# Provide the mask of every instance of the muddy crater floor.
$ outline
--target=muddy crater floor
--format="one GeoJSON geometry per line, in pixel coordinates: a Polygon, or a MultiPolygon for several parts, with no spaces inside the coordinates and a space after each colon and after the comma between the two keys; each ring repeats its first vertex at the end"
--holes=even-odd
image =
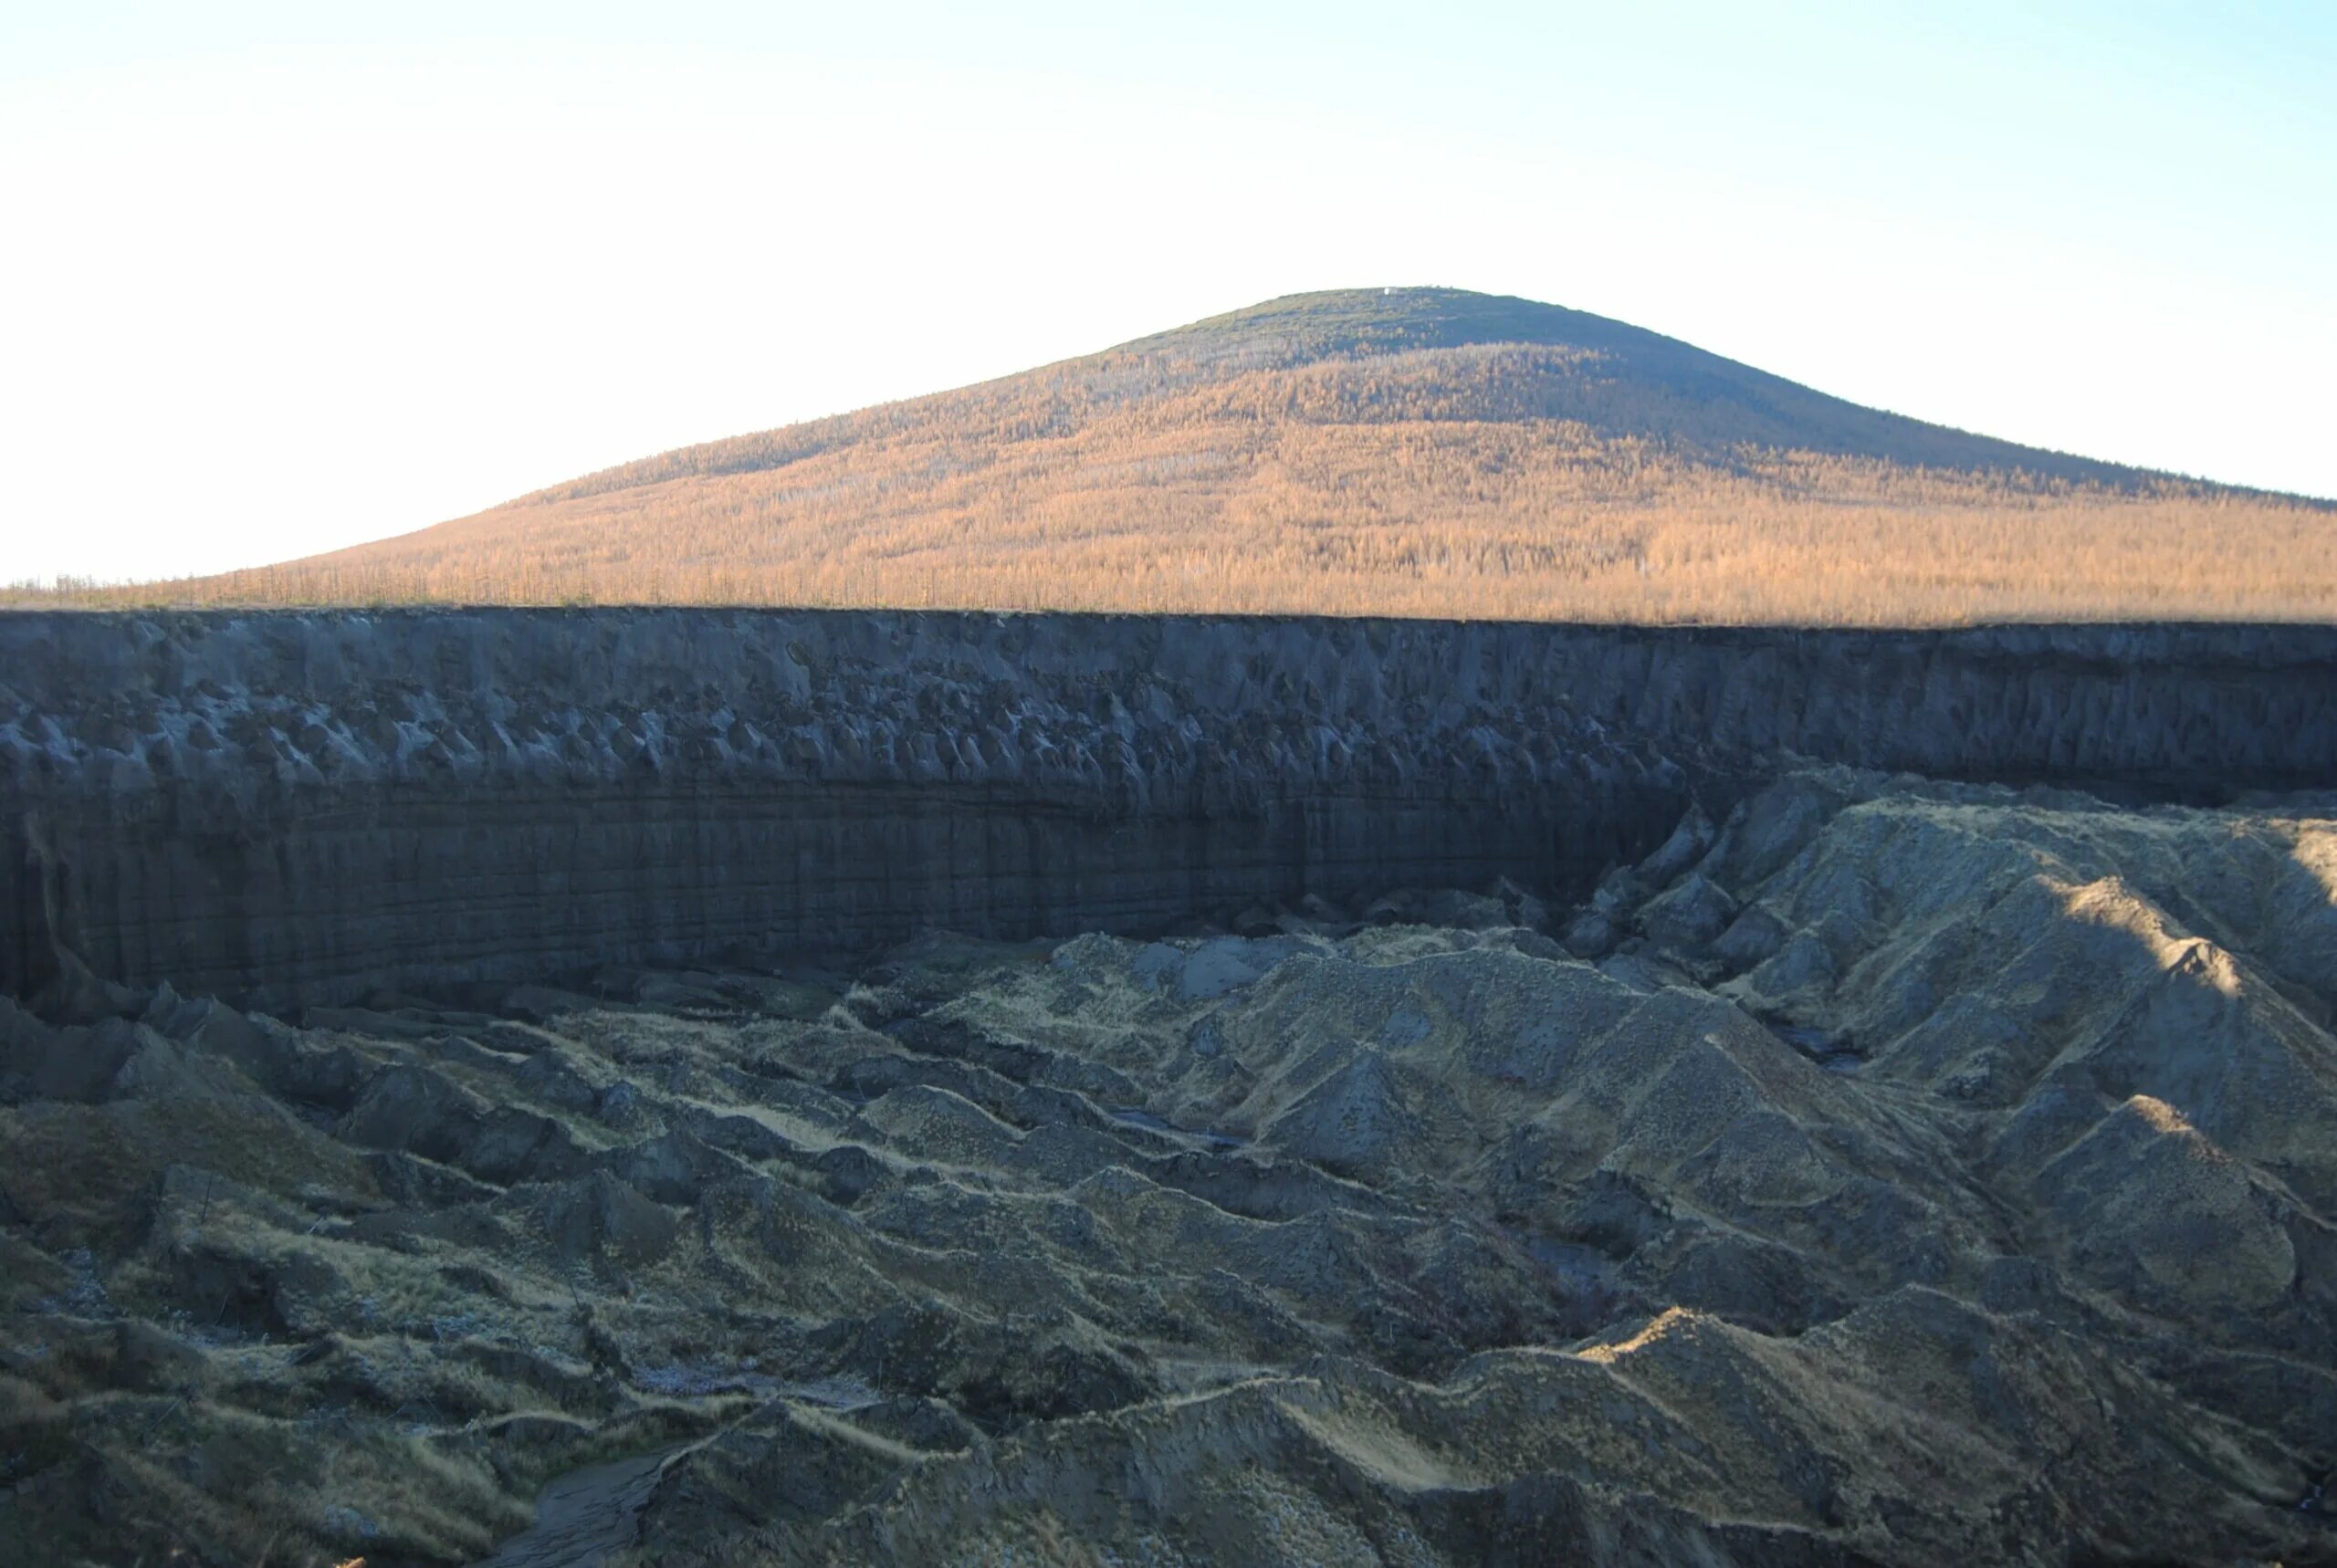
{"type": "Polygon", "coordinates": [[[986,1563],[1859,1563],[2337,1560],[2325,1488],[2337,1450],[2337,807],[2321,799],[2190,810],[1824,769],[1788,775],[1556,909],[1514,885],[1254,913],[1233,931],[998,943],[933,935],[866,959],[758,969],[603,969],[549,985],[460,987],[278,1017],[159,988],[0,1003],[0,1535],[37,1563],[697,1565],[884,1561],[986,1563]]]}

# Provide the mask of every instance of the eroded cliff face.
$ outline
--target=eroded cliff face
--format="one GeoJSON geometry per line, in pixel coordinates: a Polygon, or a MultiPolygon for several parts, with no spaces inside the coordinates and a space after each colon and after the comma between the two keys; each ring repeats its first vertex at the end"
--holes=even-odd
{"type": "Polygon", "coordinates": [[[0,992],[33,995],[77,959],[106,980],[324,998],[404,981],[511,977],[611,959],[682,958],[740,943],[765,949],[860,947],[940,926],[988,936],[1152,929],[1312,893],[1337,900],[1396,886],[1572,885],[1653,845],[1692,800],[1728,797],[1794,757],[1944,777],[2079,783],[2187,797],[2337,783],[2337,629],[2240,627],[2001,628],[1947,633],[1733,632],[1423,622],[837,612],[490,611],[0,617],[0,805],[5,805],[0,992]]]}

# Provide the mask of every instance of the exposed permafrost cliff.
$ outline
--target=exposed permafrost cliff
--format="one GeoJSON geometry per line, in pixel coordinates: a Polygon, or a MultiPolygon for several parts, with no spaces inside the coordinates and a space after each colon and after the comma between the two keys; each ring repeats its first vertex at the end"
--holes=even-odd
{"type": "Polygon", "coordinates": [[[495,611],[0,617],[0,806],[5,806],[0,992],[28,995],[56,977],[68,952],[103,977],[197,990],[344,993],[403,980],[530,973],[610,957],[677,956],[738,941],[769,948],[857,946],[936,925],[994,935],[1140,929],[1313,891],[1336,899],[1401,884],[1572,883],[1651,845],[1696,791],[1727,793],[1791,756],[1944,776],[2101,784],[2188,796],[2337,784],[2337,629],[2230,626],[2001,628],[1944,633],[1670,630],[1422,622],[829,612],[495,611]]]}

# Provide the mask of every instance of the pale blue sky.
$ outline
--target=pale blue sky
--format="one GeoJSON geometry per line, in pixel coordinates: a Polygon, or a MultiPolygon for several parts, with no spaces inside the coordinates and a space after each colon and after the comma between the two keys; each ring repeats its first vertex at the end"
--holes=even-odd
{"type": "Polygon", "coordinates": [[[793,6],[29,5],[0,0],[0,435],[13,476],[0,515],[0,579],[68,570],[117,578],[257,562],[416,527],[642,453],[1011,371],[1286,291],[1433,282],[1525,295],[1624,318],[1857,400],[2015,439],[2269,486],[2336,495],[2337,5],[1628,5],[793,6]]]}

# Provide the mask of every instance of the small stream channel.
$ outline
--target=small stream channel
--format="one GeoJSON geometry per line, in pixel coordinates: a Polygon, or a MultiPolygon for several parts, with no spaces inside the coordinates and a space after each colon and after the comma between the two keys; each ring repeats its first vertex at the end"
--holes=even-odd
{"type": "Polygon", "coordinates": [[[477,1564],[476,1568],[594,1568],[611,1553],[636,1543],[640,1518],[670,1463],[697,1445],[693,1444],[580,1469],[551,1479],[537,1497],[535,1523],[477,1564]]]}

